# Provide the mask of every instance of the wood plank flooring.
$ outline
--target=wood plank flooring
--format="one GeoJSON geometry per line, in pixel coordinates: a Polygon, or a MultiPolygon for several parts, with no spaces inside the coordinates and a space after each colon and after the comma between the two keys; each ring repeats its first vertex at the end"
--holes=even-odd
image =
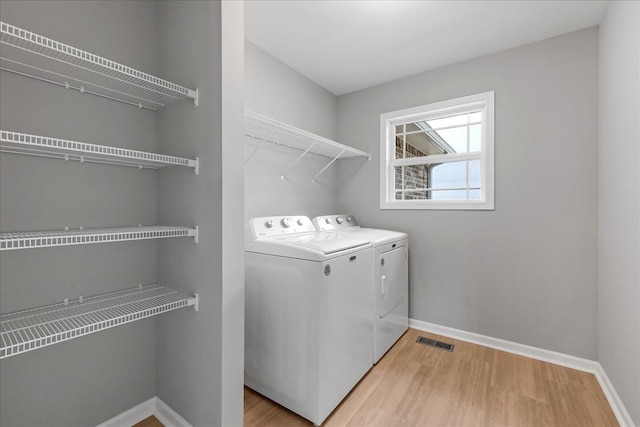
{"type": "MultiPolygon", "coordinates": [[[[392,427],[443,426],[514,426],[601,427],[618,426],[617,421],[594,375],[481,346],[410,329],[378,364],[374,366],[323,424],[328,427],[343,426],[392,427]],[[419,335],[457,345],[453,353],[415,343],[419,335]]],[[[308,426],[312,423],[245,387],[244,427],[308,426]]]]}
{"type": "Polygon", "coordinates": [[[151,416],[134,425],[133,427],[165,427],[155,416],[151,416]]]}

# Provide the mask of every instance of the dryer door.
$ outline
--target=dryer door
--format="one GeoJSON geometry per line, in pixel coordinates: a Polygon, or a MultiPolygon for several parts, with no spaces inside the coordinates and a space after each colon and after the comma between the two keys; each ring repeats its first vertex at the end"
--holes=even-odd
{"type": "Polygon", "coordinates": [[[385,316],[405,299],[407,288],[407,272],[406,247],[400,247],[390,251],[382,253],[377,260],[380,274],[378,278],[379,290],[379,300],[378,314],[380,318],[385,316]]]}

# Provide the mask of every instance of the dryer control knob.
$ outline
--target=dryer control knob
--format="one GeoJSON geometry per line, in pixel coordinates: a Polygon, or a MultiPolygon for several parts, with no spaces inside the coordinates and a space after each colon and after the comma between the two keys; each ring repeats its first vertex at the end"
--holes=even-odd
{"type": "Polygon", "coordinates": [[[326,218],[325,221],[326,224],[330,224],[331,223],[331,219],[330,218],[326,218]]]}
{"type": "Polygon", "coordinates": [[[304,224],[304,220],[301,218],[297,220],[297,224],[300,226],[302,226],[304,224]]]}
{"type": "Polygon", "coordinates": [[[336,221],[338,224],[342,224],[343,223],[343,219],[340,217],[336,217],[336,221]]]}
{"type": "Polygon", "coordinates": [[[352,217],[348,216],[347,218],[347,222],[351,222],[352,221],[352,217]]]}
{"type": "Polygon", "coordinates": [[[265,226],[268,228],[272,228],[274,224],[273,221],[269,220],[270,221],[265,222],[265,226]]]}
{"type": "Polygon", "coordinates": [[[286,217],[281,220],[281,225],[286,228],[290,227],[291,225],[291,220],[288,218],[286,217]]]}

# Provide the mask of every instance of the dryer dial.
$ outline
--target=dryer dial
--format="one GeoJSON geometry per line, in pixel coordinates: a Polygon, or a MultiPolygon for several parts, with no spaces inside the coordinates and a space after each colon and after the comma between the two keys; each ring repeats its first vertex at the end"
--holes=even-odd
{"type": "Polygon", "coordinates": [[[286,228],[290,227],[291,225],[291,220],[287,217],[286,217],[281,220],[281,225],[286,228]]]}

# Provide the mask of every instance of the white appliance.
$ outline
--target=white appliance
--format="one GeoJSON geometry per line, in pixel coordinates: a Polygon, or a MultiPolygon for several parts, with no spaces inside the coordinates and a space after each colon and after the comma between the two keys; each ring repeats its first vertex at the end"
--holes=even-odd
{"type": "Polygon", "coordinates": [[[313,223],[319,232],[326,235],[338,234],[360,236],[370,241],[374,245],[375,253],[374,263],[371,268],[375,272],[373,285],[374,297],[374,353],[373,363],[377,363],[380,359],[406,331],[408,326],[408,234],[394,231],[368,228],[361,228],[354,215],[325,215],[313,218],[313,223]]]}
{"type": "Polygon", "coordinates": [[[308,217],[300,216],[254,218],[247,224],[245,252],[246,307],[245,322],[245,385],[318,425],[319,426],[372,366],[373,318],[372,271],[370,267],[374,260],[373,246],[368,239],[350,232],[343,235],[318,234],[308,217]]]}

